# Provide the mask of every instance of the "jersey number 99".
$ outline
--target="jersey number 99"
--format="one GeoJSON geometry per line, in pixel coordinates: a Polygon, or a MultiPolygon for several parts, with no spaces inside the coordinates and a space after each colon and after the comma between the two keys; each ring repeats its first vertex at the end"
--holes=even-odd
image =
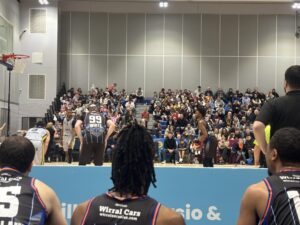
{"type": "Polygon", "coordinates": [[[15,196],[21,193],[21,186],[12,186],[10,187],[0,187],[0,218],[12,218],[17,216],[19,208],[19,199],[15,196]]]}
{"type": "Polygon", "coordinates": [[[102,123],[102,119],[101,116],[96,116],[90,115],[89,118],[89,122],[92,124],[101,124],[102,123]]]}

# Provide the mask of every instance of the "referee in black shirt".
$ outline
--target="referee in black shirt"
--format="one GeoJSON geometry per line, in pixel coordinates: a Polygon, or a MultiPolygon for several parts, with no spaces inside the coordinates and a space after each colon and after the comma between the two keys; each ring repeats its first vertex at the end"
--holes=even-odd
{"type": "Polygon", "coordinates": [[[265,103],[262,108],[260,113],[257,117],[253,125],[254,134],[257,141],[263,153],[265,154],[267,148],[267,144],[265,136],[265,126],[270,125],[271,127],[271,138],[277,130],[286,127],[292,127],[300,129],[300,65],[295,65],[290,67],[289,67],[285,73],[285,77],[284,88],[286,95],[282,97],[276,98],[265,103]]]}

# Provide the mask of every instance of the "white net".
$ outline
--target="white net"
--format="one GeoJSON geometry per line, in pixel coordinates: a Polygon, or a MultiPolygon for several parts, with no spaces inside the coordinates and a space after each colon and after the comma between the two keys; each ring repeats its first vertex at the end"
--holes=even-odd
{"type": "Polygon", "coordinates": [[[20,59],[15,59],[14,64],[13,72],[19,74],[23,74],[25,70],[27,63],[27,58],[22,58],[20,59]]]}

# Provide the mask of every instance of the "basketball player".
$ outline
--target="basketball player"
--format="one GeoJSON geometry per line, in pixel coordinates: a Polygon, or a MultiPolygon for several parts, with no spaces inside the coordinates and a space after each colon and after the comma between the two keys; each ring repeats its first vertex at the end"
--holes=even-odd
{"type": "Polygon", "coordinates": [[[63,147],[66,156],[66,160],[69,164],[72,163],[72,144],[74,140],[74,133],[73,129],[75,121],[72,115],[72,111],[70,110],[68,110],[66,114],[66,116],[63,121],[62,133],[63,147]]]}
{"type": "Polygon", "coordinates": [[[48,130],[46,129],[45,128],[45,124],[43,121],[39,121],[38,123],[37,121],[36,127],[28,130],[25,137],[31,141],[34,146],[36,150],[34,161],[34,165],[43,165],[44,163],[44,157],[48,149],[48,147],[50,140],[50,134],[48,130]]]}
{"type": "Polygon", "coordinates": [[[13,136],[6,139],[2,144],[0,148],[0,224],[17,225],[29,224],[36,225],[42,225],[46,224],[53,225],[67,225],[61,211],[60,203],[54,191],[44,183],[28,176],[28,175],[31,170],[35,153],[35,149],[32,143],[26,138],[19,136],[13,136]]]}
{"type": "Polygon", "coordinates": [[[275,132],[271,139],[269,146],[266,150],[265,153],[267,165],[270,176],[259,183],[250,186],[246,191],[242,200],[239,219],[238,220],[237,225],[255,225],[259,224],[282,225],[300,225],[300,199],[299,195],[300,191],[300,131],[295,128],[283,128],[275,132]]]}
{"type": "MultiPolygon", "coordinates": [[[[208,136],[208,133],[206,127],[207,125],[204,119],[206,112],[205,108],[202,106],[198,106],[195,111],[195,119],[196,119],[199,132],[199,143],[201,147],[200,148],[201,150],[204,146],[205,147],[208,136]]],[[[203,164],[204,167],[213,167],[212,158],[209,158],[207,153],[204,153],[204,157],[203,164]]]]}
{"type": "Polygon", "coordinates": [[[170,209],[162,205],[147,195],[151,183],[155,186],[156,179],[153,162],[154,150],[154,144],[151,136],[147,131],[145,127],[138,125],[136,122],[127,126],[121,130],[118,136],[116,146],[114,150],[112,164],[112,174],[113,188],[107,193],[101,195],[79,205],[72,216],[71,225],[113,224],[132,225],[132,224],[141,225],[184,225],[185,223],[181,215],[170,209]]]}
{"type": "Polygon", "coordinates": [[[89,112],[84,114],[78,119],[76,123],[75,128],[76,133],[79,138],[81,144],[80,148],[79,161],[79,165],[85,165],[91,163],[92,158],[95,165],[99,166],[103,165],[104,156],[106,144],[108,139],[115,129],[115,124],[110,120],[106,120],[102,114],[98,112],[96,104],[89,105],[89,112]],[[84,127],[82,135],[81,129],[82,125],[84,127]]]}

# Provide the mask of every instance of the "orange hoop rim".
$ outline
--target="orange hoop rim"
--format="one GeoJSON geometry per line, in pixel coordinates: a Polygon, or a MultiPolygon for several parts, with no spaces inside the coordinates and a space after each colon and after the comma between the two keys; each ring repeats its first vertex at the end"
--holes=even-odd
{"type": "Polygon", "coordinates": [[[19,54],[3,54],[2,57],[2,61],[7,62],[7,60],[11,58],[15,60],[16,59],[23,59],[30,58],[30,57],[29,55],[19,54]]]}

